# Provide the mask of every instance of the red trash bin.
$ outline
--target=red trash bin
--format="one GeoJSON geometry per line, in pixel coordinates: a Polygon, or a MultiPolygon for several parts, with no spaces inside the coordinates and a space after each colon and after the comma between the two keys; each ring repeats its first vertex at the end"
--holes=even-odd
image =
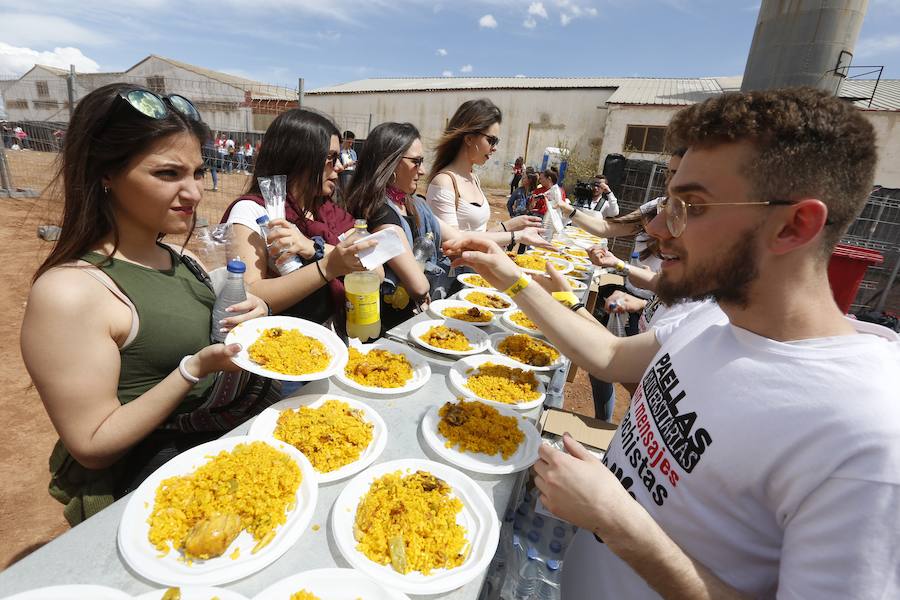
{"type": "Polygon", "coordinates": [[[883,260],[883,255],[874,250],[838,243],[830,259],[828,267],[828,275],[833,294],[836,302],[843,313],[847,313],[856,296],[860,284],[869,266],[881,264],[883,260]]]}

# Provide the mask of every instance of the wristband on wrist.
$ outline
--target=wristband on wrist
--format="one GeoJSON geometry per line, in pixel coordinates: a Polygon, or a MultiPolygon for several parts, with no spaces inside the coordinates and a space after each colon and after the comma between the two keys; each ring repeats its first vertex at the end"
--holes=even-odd
{"type": "Polygon", "coordinates": [[[183,357],[179,364],[178,368],[179,372],[184,379],[191,384],[195,384],[199,382],[200,378],[195,376],[188,372],[186,366],[186,362],[194,356],[191,354],[183,357]]]}
{"type": "Polygon", "coordinates": [[[504,293],[511,298],[528,286],[531,280],[527,275],[521,275],[517,281],[504,291],[504,293]]]}
{"type": "Polygon", "coordinates": [[[500,224],[503,230],[503,231],[508,232],[508,230],[504,222],[502,221],[501,220],[500,224]]]}
{"type": "Polygon", "coordinates": [[[573,209],[569,215],[568,219],[569,217],[570,221],[576,214],[578,212],[577,207],[573,207],[573,209]]]}
{"type": "Polygon", "coordinates": [[[620,260],[618,260],[615,265],[615,270],[620,273],[624,270],[626,265],[625,265],[624,261],[620,260]]]}
{"type": "Polygon", "coordinates": [[[329,281],[323,271],[319,260],[316,260],[315,263],[317,269],[320,275],[326,284],[330,282],[329,281]]]}
{"type": "Polygon", "coordinates": [[[585,307],[584,303],[578,302],[570,307],[570,309],[574,312],[576,312],[585,307]]]}
{"type": "Polygon", "coordinates": [[[558,301],[562,302],[568,306],[572,306],[578,302],[578,298],[573,292],[569,291],[556,291],[551,293],[551,296],[558,301]]]}

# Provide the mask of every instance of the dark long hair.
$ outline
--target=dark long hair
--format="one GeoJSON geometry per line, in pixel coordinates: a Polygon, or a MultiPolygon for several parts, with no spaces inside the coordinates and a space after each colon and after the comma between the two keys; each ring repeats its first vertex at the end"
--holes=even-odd
{"type": "Polygon", "coordinates": [[[427,179],[430,182],[440,172],[453,162],[461,149],[466,135],[478,133],[491,126],[502,121],[502,111],[487,98],[465,101],[457,110],[449,122],[435,148],[435,153],[433,165],[427,179]]]}
{"type": "Polygon", "coordinates": [[[315,214],[322,187],[324,166],[329,150],[331,136],[337,136],[340,140],[340,131],[330,117],[317,111],[297,108],[289,110],[278,116],[268,127],[262,141],[262,145],[254,164],[254,171],[247,193],[261,195],[257,178],[278,175],[287,175],[287,188],[298,205],[293,208],[302,216],[308,211],[315,214]]]}
{"type": "MultiPolygon", "coordinates": [[[[356,169],[347,193],[347,210],[356,218],[372,219],[384,202],[385,192],[400,161],[415,140],[421,138],[418,129],[410,123],[387,122],[376,126],[369,134],[359,155],[356,169]]],[[[418,225],[419,217],[411,197],[407,195],[405,201],[407,213],[412,216],[418,225]]]]}
{"type": "Polygon", "coordinates": [[[62,190],[64,204],[60,235],[51,252],[35,273],[34,280],[53,267],[78,259],[106,236],[113,233],[113,254],[118,246],[119,238],[112,205],[103,188],[103,178],[120,172],[136,157],[146,152],[150,146],[159,140],[172,135],[186,133],[194,136],[201,146],[211,134],[204,123],[190,119],[171,109],[163,118],[155,119],[143,115],[120,98],[118,94],[144,88],[126,83],[112,83],[94,90],[79,101],[71,118],[55,180],[57,188],[62,190]]]}

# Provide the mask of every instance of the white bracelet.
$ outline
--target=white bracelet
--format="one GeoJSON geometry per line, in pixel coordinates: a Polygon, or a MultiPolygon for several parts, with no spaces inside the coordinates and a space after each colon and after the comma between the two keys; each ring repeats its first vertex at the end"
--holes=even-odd
{"type": "Polygon", "coordinates": [[[182,358],[179,364],[178,369],[182,377],[191,384],[195,384],[199,382],[200,378],[193,375],[188,372],[186,366],[186,362],[194,355],[187,355],[182,358]]]}

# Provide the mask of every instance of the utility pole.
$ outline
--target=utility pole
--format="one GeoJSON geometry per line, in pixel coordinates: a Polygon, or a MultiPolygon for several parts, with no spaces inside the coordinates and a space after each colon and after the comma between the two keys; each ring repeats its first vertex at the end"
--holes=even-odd
{"type": "Polygon", "coordinates": [[[304,79],[299,77],[298,82],[298,107],[301,108],[303,107],[304,87],[304,79]]]}
{"type": "Polygon", "coordinates": [[[74,85],[76,74],[74,65],[70,63],[70,71],[67,77],[67,84],[69,121],[71,122],[72,115],[74,110],[75,99],[74,90],[74,85]]]}

